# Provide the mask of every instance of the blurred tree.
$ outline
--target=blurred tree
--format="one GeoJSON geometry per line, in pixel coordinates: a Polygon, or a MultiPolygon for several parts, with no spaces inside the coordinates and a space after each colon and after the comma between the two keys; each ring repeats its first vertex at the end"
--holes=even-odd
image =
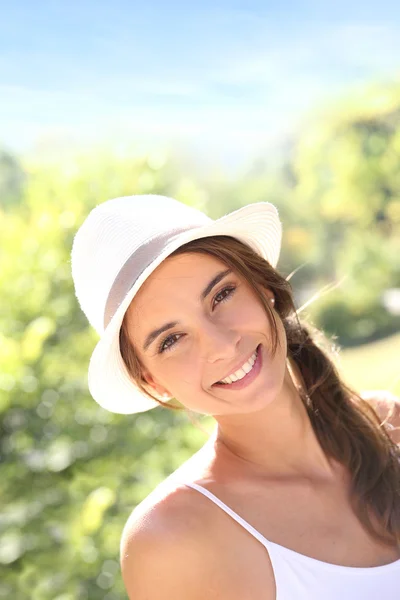
{"type": "MultiPolygon", "coordinates": [[[[144,192],[167,193],[184,196],[189,185],[172,176],[167,165],[157,167],[150,159],[113,161],[109,156],[97,161],[66,164],[61,168],[29,165],[29,180],[23,206],[15,204],[0,215],[2,311],[0,315],[0,458],[2,462],[0,539],[0,566],[4,567],[0,581],[0,597],[22,600],[115,599],[125,598],[119,571],[119,541],[122,528],[132,508],[163,478],[177,467],[206,436],[190,425],[187,416],[160,409],[139,415],[125,416],[114,415],[102,409],[89,397],[86,381],[88,361],[97,338],[89,326],[74,297],[70,271],[70,251],[74,234],[79,224],[94,205],[113,196],[144,192]]],[[[197,192],[193,184],[184,200],[197,192]]]]}
{"type": "Polygon", "coordinates": [[[9,153],[3,150],[4,151],[0,151],[0,207],[4,209],[14,205],[18,202],[22,201],[23,195],[23,189],[26,179],[26,175],[18,160],[9,153]]]}
{"type": "Polygon", "coordinates": [[[396,87],[372,91],[318,118],[288,144],[283,155],[262,166],[262,160],[249,172],[229,182],[222,177],[200,185],[190,177],[182,177],[177,163],[158,152],[136,159],[100,154],[92,158],[80,157],[57,164],[31,162],[22,168],[14,158],[0,154],[0,285],[2,292],[0,323],[0,456],[2,466],[0,536],[0,598],[44,600],[119,600],[126,597],[119,574],[119,542],[121,530],[133,506],[199,447],[207,436],[189,424],[185,415],[160,409],[133,416],[113,415],[97,406],[88,394],[86,380],[88,361],[97,339],[76,303],[70,273],[70,252],[74,233],[92,207],[111,197],[141,193],[163,193],[205,209],[214,218],[249,203],[268,200],[277,205],[285,229],[279,269],[287,275],[302,264],[292,281],[299,305],[328,283],[347,277],[340,287],[307,308],[316,324],[337,335],[341,344],[352,344],[381,336],[400,326],[400,318],[389,314],[382,304],[381,295],[388,287],[400,287],[400,89],[396,87]]]}
{"type": "Polygon", "coordinates": [[[282,271],[288,273],[305,263],[293,279],[294,288],[302,301],[329,283],[342,282],[340,289],[340,313],[330,314],[336,300],[334,296],[310,305],[309,311],[314,319],[331,334],[337,334],[341,343],[346,345],[372,340],[400,327],[400,320],[385,308],[382,297],[386,289],[400,286],[400,85],[388,85],[363,89],[360,95],[352,94],[334,107],[310,118],[298,133],[297,139],[287,143],[287,154],[278,168],[272,168],[266,163],[263,171],[258,164],[257,179],[266,192],[264,199],[276,202],[284,224],[284,242],[280,264],[282,271]]]}

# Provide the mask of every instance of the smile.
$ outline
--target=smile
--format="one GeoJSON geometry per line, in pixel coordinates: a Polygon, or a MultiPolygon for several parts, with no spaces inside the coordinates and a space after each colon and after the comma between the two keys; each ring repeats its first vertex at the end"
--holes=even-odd
{"type": "Polygon", "coordinates": [[[241,367],[227,376],[223,379],[215,383],[214,386],[229,389],[239,389],[246,386],[257,376],[261,368],[261,345],[259,345],[253,354],[245,361],[241,367]]]}

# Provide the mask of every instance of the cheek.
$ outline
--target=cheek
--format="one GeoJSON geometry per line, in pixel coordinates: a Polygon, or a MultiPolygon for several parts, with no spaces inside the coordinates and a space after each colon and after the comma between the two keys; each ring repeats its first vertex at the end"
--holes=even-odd
{"type": "Polygon", "coordinates": [[[276,368],[276,376],[277,382],[280,386],[282,384],[284,379],[286,368],[287,348],[287,344],[286,333],[284,329],[283,325],[280,320],[277,322],[278,338],[278,343],[275,356],[274,357],[273,362],[276,368]]]}
{"type": "MultiPolygon", "coordinates": [[[[275,354],[272,359],[277,368],[279,364],[283,370],[285,369],[287,353],[287,344],[286,333],[283,326],[281,321],[278,317],[276,321],[277,337],[277,344],[275,354]]],[[[270,335],[271,353],[272,351],[272,332],[271,330],[270,335]]]]}
{"type": "Polygon", "coordinates": [[[185,349],[185,352],[177,351],[176,356],[172,356],[165,359],[156,369],[160,381],[164,383],[171,393],[182,394],[188,389],[192,392],[198,387],[200,387],[201,377],[201,366],[199,356],[192,349],[185,349]]]}
{"type": "Polygon", "coordinates": [[[286,356],[287,348],[287,342],[286,333],[282,322],[280,318],[278,317],[277,316],[276,322],[278,341],[279,339],[279,344],[278,348],[280,353],[284,353],[286,356]]]}
{"type": "MultiPolygon", "coordinates": [[[[267,346],[272,343],[272,325],[270,325],[269,319],[263,307],[252,298],[248,298],[248,301],[241,305],[239,309],[235,313],[232,320],[235,326],[245,334],[248,333],[264,334],[267,340],[267,346]]],[[[276,314],[276,322],[278,337],[282,345],[284,336],[283,326],[276,314]]]]}
{"type": "Polygon", "coordinates": [[[229,307],[223,312],[219,321],[220,325],[224,325],[230,328],[241,331],[243,334],[258,331],[264,331],[269,328],[267,316],[261,307],[253,299],[244,297],[236,304],[229,307]]]}

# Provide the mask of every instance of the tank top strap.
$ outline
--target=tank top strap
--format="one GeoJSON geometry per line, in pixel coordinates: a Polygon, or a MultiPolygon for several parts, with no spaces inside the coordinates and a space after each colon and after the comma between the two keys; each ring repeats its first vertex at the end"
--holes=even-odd
{"type": "Polygon", "coordinates": [[[270,546],[269,547],[270,542],[263,536],[251,525],[217,497],[211,492],[205,488],[195,483],[191,482],[182,482],[184,485],[194,489],[201,493],[222,509],[226,513],[231,517],[238,523],[254,537],[265,547],[269,550],[270,546]]]}
{"type": "Polygon", "coordinates": [[[275,580],[276,600],[321,600],[374,600],[382,597],[393,598],[393,590],[398,589],[400,582],[400,560],[381,566],[368,568],[343,566],[325,562],[296,552],[266,539],[252,526],[212,493],[205,488],[195,483],[180,480],[180,483],[201,493],[214,503],[259,541],[268,552],[275,580]]]}

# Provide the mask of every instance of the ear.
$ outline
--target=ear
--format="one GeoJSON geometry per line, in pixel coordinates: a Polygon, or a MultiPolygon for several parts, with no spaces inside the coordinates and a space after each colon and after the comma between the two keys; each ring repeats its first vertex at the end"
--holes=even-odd
{"type": "Polygon", "coordinates": [[[272,306],[273,306],[275,302],[275,298],[273,293],[271,290],[267,289],[265,289],[264,292],[265,297],[267,298],[268,302],[270,302],[272,306]]]}
{"type": "Polygon", "coordinates": [[[149,387],[151,392],[156,394],[161,399],[165,401],[172,398],[172,396],[166,388],[159,383],[155,381],[154,377],[147,371],[143,371],[143,378],[147,387],[149,387]]]}

